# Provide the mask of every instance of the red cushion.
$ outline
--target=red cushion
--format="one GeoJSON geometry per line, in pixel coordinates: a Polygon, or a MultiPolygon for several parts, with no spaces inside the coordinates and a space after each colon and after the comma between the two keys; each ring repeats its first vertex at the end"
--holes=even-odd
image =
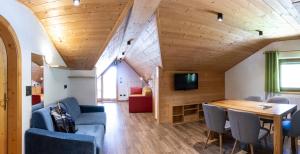
{"type": "Polygon", "coordinates": [[[41,96],[39,95],[32,95],[32,105],[33,105],[37,104],[41,102],[41,96]]]}
{"type": "Polygon", "coordinates": [[[131,95],[136,94],[142,94],[142,88],[140,87],[131,87],[130,92],[131,95]]]}

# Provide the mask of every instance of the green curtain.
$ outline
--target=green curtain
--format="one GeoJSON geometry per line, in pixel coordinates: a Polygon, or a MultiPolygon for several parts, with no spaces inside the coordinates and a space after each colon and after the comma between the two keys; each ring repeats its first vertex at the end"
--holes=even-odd
{"type": "Polygon", "coordinates": [[[266,97],[272,96],[280,91],[279,84],[279,63],[278,59],[279,55],[279,52],[275,51],[269,51],[265,52],[265,87],[266,97]]]}

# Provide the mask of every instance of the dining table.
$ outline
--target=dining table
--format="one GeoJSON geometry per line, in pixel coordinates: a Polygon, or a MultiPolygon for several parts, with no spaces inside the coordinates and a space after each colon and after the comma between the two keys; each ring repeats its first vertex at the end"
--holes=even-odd
{"type": "Polygon", "coordinates": [[[222,101],[217,101],[209,103],[210,104],[217,106],[226,110],[230,109],[242,111],[252,113],[257,115],[261,118],[273,120],[274,129],[273,132],[273,153],[276,154],[282,154],[283,152],[283,141],[282,126],[282,122],[283,118],[297,110],[297,105],[293,104],[268,103],[264,102],[258,102],[242,100],[220,100],[222,101]]]}

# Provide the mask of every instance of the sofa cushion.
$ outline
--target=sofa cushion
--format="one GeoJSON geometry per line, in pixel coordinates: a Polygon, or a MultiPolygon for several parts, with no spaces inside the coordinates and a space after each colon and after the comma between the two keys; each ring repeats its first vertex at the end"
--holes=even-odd
{"type": "Polygon", "coordinates": [[[75,124],[78,125],[84,125],[97,124],[101,124],[105,126],[106,124],[106,113],[104,112],[93,112],[89,113],[84,113],[80,114],[80,116],[75,120],[75,124]]]}
{"type": "Polygon", "coordinates": [[[147,96],[152,96],[152,89],[149,87],[144,87],[143,90],[142,95],[147,96]]]}
{"type": "Polygon", "coordinates": [[[52,131],[54,131],[54,127],[52,119],[50,113],[50,109],[48,108],[43,108],[41,109],[36,111],[32,113],[31,123],[31,127],[34,128],[38,128],[47,130],[52,131]]]}
{"type": "Polygon", "coordinates": [[[130,89],[130,93],[131,95],[138,94],[142,94],[142,88],[140,87],[131,87],[130,89]]]}
{"type": "Polygon", "coordinates": [[[69,98],[66,98],[62,100],[61,99],[61,104],[62,102],[63,106],[72,117],[75,121],[78,118],[81,113],[80,107],[78,101],[77,102],[76,98],[72,97],[67,97],[69,98]]]}
{"type": "Polygon", "coordinates": [[[79,129],[78,130],[75,134],[79,134],[93,136],[96,138],[97,150],[97,154],[101,154],[103,151],[103,145],[105,130],[103,125],[77,125],[75,126],[79,129]]]}

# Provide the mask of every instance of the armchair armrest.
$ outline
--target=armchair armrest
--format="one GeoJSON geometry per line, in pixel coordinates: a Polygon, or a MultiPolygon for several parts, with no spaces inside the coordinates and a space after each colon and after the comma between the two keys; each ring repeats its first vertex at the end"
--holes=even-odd
{"type": "Polygon", "coordinates": [[[105,112],[104,106],[98,106],[84,105],[80,105],[80,108],[82,113],[97,112],[105,112]]]}
{"type": "Polygon", "coordinates": [[[74,134],[59,132],[55,132],[42,129],[35,128],[31,128],[25,132],[25,153],[28,154],[46,154],[65,153],[80,154],[84,153],[85,154],[96,154],[96,141],[95,137],[91,136],[78,134],[74,134]]]}

